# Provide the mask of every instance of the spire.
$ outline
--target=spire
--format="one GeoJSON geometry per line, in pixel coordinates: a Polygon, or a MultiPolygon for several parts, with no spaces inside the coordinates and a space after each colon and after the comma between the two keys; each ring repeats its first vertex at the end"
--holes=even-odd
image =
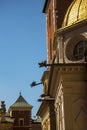
{"type": "Polygon", "coordinates": [[[21,90],[19,94],[20,94],[21,97],[21,90]]]}

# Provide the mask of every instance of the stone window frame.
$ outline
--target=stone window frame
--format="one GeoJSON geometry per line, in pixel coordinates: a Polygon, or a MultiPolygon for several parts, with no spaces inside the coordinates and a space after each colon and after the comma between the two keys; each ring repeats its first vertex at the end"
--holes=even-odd
{"type": "Polygon", "coordinates": [[[65,61],[69,62],[68,63],[72,62],[72,63],[76,62],[74,63],[79,62],[83,62],[84,58],[80,59],[76,59],[74,55],[74,51],[75,47],[79,42],[83,41],[87,41],[87,38],[83,35],[79,35],[77,36],[71,37],[71,38],[66,41],[65,40],[64,51],[64,55],[65,61]]]}
{"type": "Polygon", "coordinates": [[[19,126],[24,126],[24,118],[19,118],[19,126]]]}
{"type": "Polygon", "coordinates": [[[76,60],[79,60],[84,58],[85,47],[87,46],[87,40],[81,40],[83,41],[79,41],[76,45],[74,49],[74,53],[73,51],[74,55],[74,58],[75,56],[76,60]]]}

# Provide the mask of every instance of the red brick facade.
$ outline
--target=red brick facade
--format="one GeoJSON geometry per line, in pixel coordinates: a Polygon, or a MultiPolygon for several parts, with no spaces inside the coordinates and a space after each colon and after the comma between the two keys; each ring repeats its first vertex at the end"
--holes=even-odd
{"type": "MultiPolygon", "coordinates": [[[[54,15],[53,12],[54,14],[53,9],[54,11],[53,7],[54,9],[53,4],[53,0],[50,0],[49,4],[47,5],[49,5],[47,9],[46,8],[46,12],[44,9],[44,11],[46,14],[46,19],[47,33],[46,31],[47,35],[47,41],[48,45],[47,43],[48,53],[48,62],[49,64],[54,54],[53,47],[53,41],[54,37],[55,27],[53,15],[54,15]]],[[[47,1],[47,3],[48,3],[48,2],[47,1]]]]}
{"type": "Polygon", "coordinates": [[[27,111],[23,110],[18,110],[20,111],[16,110],[18,111],[14,110],[12,112],[12,116],[13,116],[15,120],[14,121],[13,130],[31,130],[31,110],[25,110],[27,111]]]}
{"type": "Polygon", "coordinates": [[[57,18],[56,22],[57,20],[57,29],[61,28],[62,26],[63,21],[67,10],[73,0],[56,0],[56,8],[57,12],[56,10],[57,14],[56,12],[57,18]]]}
{"type": "Polygon", "coordinates": [[[32,110],[32,106],[28,103],[27,102],[23,97],[21,94],[20,95],[14,104],[9,108],[9,112],[12,117],[14,118],[13,130],[41,130],[41,124],[39,120],[39,122],[37,121],[33,121],[31,116],[33,116],[31,114],[32,110]]]}
{"type": "Polygon", "coordinates": [[[48,56],[48,63],[50,63],[52,59],[52,57],[53,57],[55,53],[53,49],[53,46],[54,34],[56,30],[62,27],[63,20],[65,15],[65,13],[67,9],[73,0],[46,0],[44,7],[43,12],[46,13],[46,18],[47,30],[46,34],[47,32],[47,42],[48,56]]]}

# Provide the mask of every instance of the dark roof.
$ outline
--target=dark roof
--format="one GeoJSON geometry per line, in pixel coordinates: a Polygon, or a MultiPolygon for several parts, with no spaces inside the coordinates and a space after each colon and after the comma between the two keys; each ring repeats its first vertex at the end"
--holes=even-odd
{"type": "Polygon", "coordinates": [[[45,0],[44,7],[43,6],[43,11],[41,12],[46,13],[46,10],[47,4],[49,0],[45,0]]]}
{"type": "Polygon", "coordinates": [[[11,108],[14,107],[28,107],[32,108],[32,107],[24,98],[21,94],[20,95],[16,101],[11,107],[11,108]]]}

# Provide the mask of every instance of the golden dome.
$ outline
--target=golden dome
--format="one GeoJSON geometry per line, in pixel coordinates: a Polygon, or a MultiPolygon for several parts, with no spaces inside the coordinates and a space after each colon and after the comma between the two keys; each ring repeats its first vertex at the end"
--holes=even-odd
{"type": "Polygon", "coordinates": [[[69,26],[76,23],[85,19],[87,19],[87,0],[74,0],[68,9],[64,19],[62,27],[69,26]]]}

